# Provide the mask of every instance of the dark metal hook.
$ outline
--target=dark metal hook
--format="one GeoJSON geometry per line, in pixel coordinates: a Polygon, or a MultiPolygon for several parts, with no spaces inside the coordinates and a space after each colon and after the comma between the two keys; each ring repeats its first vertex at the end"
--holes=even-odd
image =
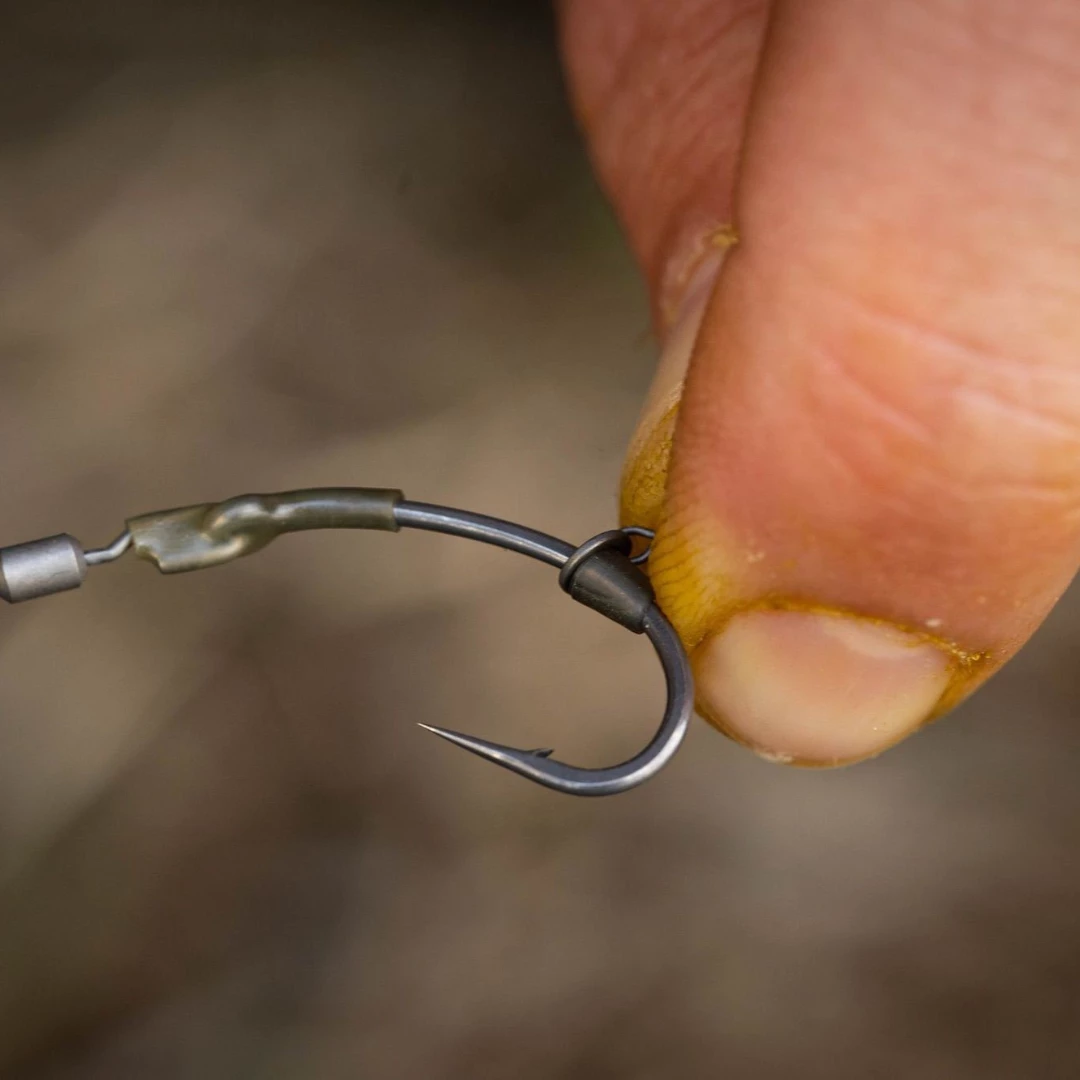
{"type": "Polygon", "coordinates": [[[650,530],[634,527],[601,533],[577,547],[537,530],[481,514],[407,500],[396,489],[328,488],[263,495],[242,495],[226,501],[157,512],[129,519],[126,531],[106,548],[88,551],[66,534],[0,549],[0,597],[14,603],[80,586],[89,567],[116,560],[130,548],[164,573],[184,572],[218,565],[261,549],[281,533],[322,528],[354,528],[393,531],[408,527],[453,535],[511,550],[559,568],[559,584],[571,597],[652,641],[667,681],[667,706],[656,734],[641,752],[619,765],[598,769],[582,769],[551,758],[551,749],[523,750],[426,724],[422,727],[475,754],[552,789],[573,795],[596,796],[624,792],[652,777],[673,757],[685,735],[693,705],[692,681],[687,656],[671,624],[656,605],[649,581],[635,564],[649,557],[647,550],[631,558],[632,535],[652,539],[650,530]]]}

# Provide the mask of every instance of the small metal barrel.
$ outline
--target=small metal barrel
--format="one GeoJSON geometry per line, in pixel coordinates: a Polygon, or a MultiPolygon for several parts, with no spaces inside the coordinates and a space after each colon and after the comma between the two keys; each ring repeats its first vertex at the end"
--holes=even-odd
{"type": "Polygon", "coordinates": [[[76,539],[65,533],[0,549],[0,597],[11,603],[15,603],[76,588],[82,584],[87,572],[84,550],[76,539]]]}

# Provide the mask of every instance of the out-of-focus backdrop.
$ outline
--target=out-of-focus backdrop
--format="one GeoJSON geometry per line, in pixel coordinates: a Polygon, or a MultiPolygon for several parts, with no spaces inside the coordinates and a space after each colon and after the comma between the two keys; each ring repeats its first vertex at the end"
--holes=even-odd
{"type": "MultiPolygon", "coordinates": [[[[818,774],[765,765],[697,723],[682,756],[653,784],[616,800],[568,800],[477,762],[415,728],[427,719],[599,765],[640,746],[656,723],[661,677],[647,644],[565,601],[546,568],[467,543],[420,535],[307,534],[222,570],[167,580],[137,561],[94,573],[82,592],[0,612],[0,1076],[40,1080],[647,1078],[1073,1078],[1080,1074],[1080,604],[1069,599],[1021,659],[951,720],[868,766],[818,774]]],[[[68,529],[90,544],[109,541],[127,514],[247,491],[330,484],[387,485],[582,538],[612,523],[618,467],[654,357],[643,290],[587,166],[564,100],[549,11],[541,3],[64,0],[4,5],[0,50],[0,541],[7,543],[68,529]]]]}

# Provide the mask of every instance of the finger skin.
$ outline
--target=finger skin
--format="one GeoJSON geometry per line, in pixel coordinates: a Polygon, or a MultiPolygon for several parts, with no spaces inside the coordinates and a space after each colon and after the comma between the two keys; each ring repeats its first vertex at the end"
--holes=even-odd
{"type": "MultiPolygon", "coordinates": [[[[690,529],[715,523],[737,547],[767,551],[738,593],[783,592],[918,625],[932,619],[969,649],[1007,655],[1031,632],[1071,578],[1080,548],[1080,83],[1080,8],[1071,3],[877,4],[829,0],[783,5],[776,11],[739,179],[739,222],[744,242],[729,260],[700,337],[683,406],[669,500],[669,544],[681,518],[690,529]]],[[[711,577],[708,551],[692,555],[711,577]]]]}
{"type": "MultiPolygon", "coordinates": [[[[944,709],[1017,651],[1068,584],[1080,558],[1080,12],[1073,0],[871,3],[858,0],[792,0],[773,7],[732,181],[716,163],[709,127],[662,166],[689,176],[683,199],[641,210],[632,163],[606,153],[602,115],[589,134],[609,168],[607,181],[657,289],[668,279],[647,258],[677,261],[690,246],[682,229],[721,209],[731,189],[740,243],[724,262],[692,348],[662,490],[652,575],[665,608],[696,655],[704,712],[731,730],[710,699],[722,694],[710,677],[714,643],[749,610],[819,611],[881,623],[939,647],[950,659],[950,684],[928,712],[944,709]]],[[[726,147],[731,136],[730,98],[714,109],[718,143],[726,147]]],[[[643,108],[639,123],[669,129],[673,118],[643,108]]],[[[713,81],[697,78],[688,93],[715,93],[713,81]]],[[[757,638],[739,657],[767,655],[757,638]]],[[[654,200],[678,185],[652,182],[654,200]]],[[[698,98],[690,114],[706,117],[711,107],[698,98]]]]}
{"type": "Polygon", "coordinates": [[[713,249],[716,236],[724,247],[732,217],[735,174],[744,121],[768,14],[766,0],[562,0],[559,6],[562,45],[572,98],[598,175],[623,222],[629,240],[649,282],[657,324],[662,328],[669,324],[698,264],[713,249]]]}

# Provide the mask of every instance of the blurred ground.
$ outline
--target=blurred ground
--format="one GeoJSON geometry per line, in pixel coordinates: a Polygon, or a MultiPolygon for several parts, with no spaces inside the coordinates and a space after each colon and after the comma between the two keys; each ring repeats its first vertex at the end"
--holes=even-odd
{"type": "MultiPolygon", "coordinates": [[[[94,573],[83,592],[0,613],[0,1074],[21,1080],[305,1078],[657,1078],[1074,1077],[1080,1074],[1080,747],[1077,598],[1069,598],[1031,649],[956,717],[875,763],[831,774],[766,766],[697,724],[682,757],[655,784],[616,800],[565,800],[470,759],[417,730],[425,718],[597,764],[638,747],[655,724],[660,674],[644,643],[566,602],[546,569],[447,538],[371,535],[290,537],[253,560],[187,579],[160,579],[138,562],[94,573]]],[[[538,4],[112,3],[5,5],[0,146],[0,534],[7,543],[68,528],[91,544],[111,539],[126,514],[254,490],[325,484],[382,484],[581,537],[611,524],[619,460],[653,361],[643,294],[581,154],[563,99],[547,12],[538,4]]]]}

